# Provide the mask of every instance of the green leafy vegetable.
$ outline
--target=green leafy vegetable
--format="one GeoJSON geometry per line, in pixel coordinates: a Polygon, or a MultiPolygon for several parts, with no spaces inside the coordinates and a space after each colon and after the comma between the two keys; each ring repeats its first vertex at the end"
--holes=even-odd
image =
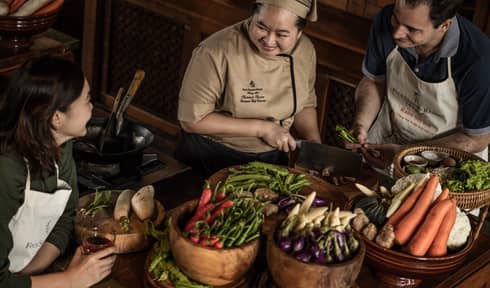
{"type": "Polygon", "coordinates": [[[348,129],[341,125],[336,125],[336,130],[340,138],[349,143],[358,143],[357,139],[354,136],[348,129]]]}
{"type": "Polygon", "coordinates": [[[482,161],[476,160],[465,160],[467,161],[462,161],[460,165],[458,165],[452,175],[452,178],[446,182],[449,189],[454,192],[460,192],[474,190],[482,190],[490,188],[490,163],[482,161]]]}
{"type": "Polygon", "coordinates": [[[98,210],[108,207],[111,205],[111,197],[112,191],[110,190],[105,190],[103,191],[96,191],[95,194],[93,201],[89,204],[87,208],[81,209],[81,212],[85,215],[89,215],[93,216],[98,210]]]}

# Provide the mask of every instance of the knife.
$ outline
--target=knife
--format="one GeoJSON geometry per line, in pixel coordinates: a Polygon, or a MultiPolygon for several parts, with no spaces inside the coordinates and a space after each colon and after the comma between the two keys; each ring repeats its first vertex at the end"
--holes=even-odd
{"type": "Polygon", "coordinates": [[[116,130],[115,135],[118,135],[122,127],[123,122],[124,118],[124,114],[130,103],[134,97],[134,96],[139,88],[140,85],[145,76],[145,72],[142,70],[137,70],[131,83],[126,94],[123,99],[122,99],[117,112],[116,115],[116,130]]]}
{"type": "Polygon", "coordinates": [[[362,161],[362,157],[360,154],[344,149],[332,146],[310,142],[302,140],[296,140],[296,142],[298,153],[297,159],[295,165],[303,168],[315,170],[321,172],[324,168],[329,168],[330,172],[338,176],[345,176],[357,178],[360,176],[362,161]]]}

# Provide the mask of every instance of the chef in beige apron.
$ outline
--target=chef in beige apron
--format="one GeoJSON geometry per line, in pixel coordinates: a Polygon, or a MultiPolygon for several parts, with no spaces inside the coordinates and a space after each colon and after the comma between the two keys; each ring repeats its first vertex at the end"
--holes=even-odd
{"type": "Polygon", "coordinates": [[[47,238],[60,217],[62,215],[72,191],[72,189],[68,183],[59,178],[58,166],[55,164],[57,179],[57,190],[53,193],[47,193],[40,191],[32,190],[30,184],[31,179],[30,175],[29,166],[26,159],[27,173],[24,195],[24,202],[10,222],[8,226],[13,239],[13,247],[8,256],[10,262],[9,271],[13,273],[22,271],[31,261],[37,253],[47,238]]]}
{"type": "MultiPolygon", "coordinates": [[[[458,114],[458,97],[451,71],[451,57],[448,57],[448,78],[440,83],[431,83],[423,81],[412,71],[399,52],[397,45],[387,57],[387,94],[376,120],[369,131],[368,138],[368,143],[388,143],[407,144],[434,138],[450,133],[460,125],[458,114]]],[[[488,157],[488,148],[476,154],[484,159],[488,157]]]]}
{"type": "Polygon", "coordinates": [[[296,34],[295,22],[298,16],[312,21],[316,21],[316,1],[308,0],[257,0],[262,5],[267,5],[292,12],[294,17],[291,25],[298,38],[289,52],[284,52],[273,48],[282,47],[270,39],[276,37],[278,43],[282,42],[280,32],[272,31],[274,27],[261,27],[269,25],[267,19],[257,22],[253,17],[217,32],[201,43],[194,51],[184,77],[179,97],[178,117],[184,129],[175,157],[191,166],[204,166],[205,174],[210,174],[224,167],[257,160],[279,164],[287,164],[287,154],[282,149],[272,145],[259,136],[245,134],[243,130],[252,129],[252,125],[258,121],[266,125],[272,122],[282,129],[294,146],[294,140],[288,132],[298,118],[304,119],[305,115],[297,115],[304,111],[311,111],[312,123],[306,130],[310,130],[314,136],[307,140],[319,142],[320,138],[316,121],[316,94],[314,88],[316,73],[316,54],[313,45],[306,35],[296,34]],[[221,117],[222,122],[212,124],[223,128],[227,121],[238,119],[250,120],[251,125],[238,133],[219,133],[204,131],[190,131],[186,127],[211,118],[208,115],[221,117]],[[254,36],[258,29],[271,29],[272,36],[262,38],[254,36]]]}

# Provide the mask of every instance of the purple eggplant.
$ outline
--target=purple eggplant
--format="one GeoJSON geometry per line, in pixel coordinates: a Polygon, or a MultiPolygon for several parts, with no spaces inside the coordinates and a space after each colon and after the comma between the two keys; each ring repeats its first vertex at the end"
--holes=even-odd
{"type": "Polygon", "coordinates": [[[321,254],[322,250],[317,243],[313,243],[315,244],[310,245],[309,249],[311,253],[314,258],[319,258],[320,256],[320,252],[321,254]]]}
{"type": "Polygon", "coordinates": [[[312,256],[310,252],[305,250],[306,251],[302,251],[297,254],[296,254],[295,258],[301,261],[306,263],[310,262],[311,256],[312,256]]]}
{"type": "Polygon", "coordinates": [[[292,247],[294,252],[298,252],[302,250],[304,250],[303,249],[305,245],[305,236],[303,235],[299,235],[293,242],[293,243],[292,247]]]}
{"type": "Polygon", "coordinates": [[[325,254],[326,256],[326,254],[324,250],[320,249],[319,250],[317,257],[315,257],[315,263],[324,265],[325,264],[327,263],[326,260],[325,254]]]}
{"type": "Polygon", "coordinates": [[[334,237],[333,240],[334,247],[333,254],[334,257],[337,262],[341,262],[345,260],[345,256],[343,253],[343,249],[341,249],[341,247],[339,239],[336,237],[334,237]]]}
{"type": "Polygon", "coordinates": [[[296,199],[295,199],[291,197],[284,197],[286,198],[282,198],[277,204],[280,210],[284,210],[291,206],[294,207],[294,206],[297,202],[296,199]]]}
{"type": "Polygon", "coordinates": [[[334,230],[335,232],[335,236],[340,249],[343,251],[345,250],[346,242],[346,240],[344,234],[336,230],[334,230]]]}
{"type": "Polygon", "coordinates": [[[284,237],[279,240],[278,244],[281,250],[287,253],[289,253],[290,250],[291,252],[292,244],[292,238],[290,237],[284,237]]]}
{"type": "Polygon", "coordinates": [[[318,227],[317,227],[312,230],[312,234],[315,239],[318,239],[322,234],[322,232],[320,228],[318,227]]]}
{"type": "Polygon", "coordinates": [[[320,197],[316,196],[313,201],[312,206],[315,207],[321,207],[328,206],[328,201],[320,197]]]}

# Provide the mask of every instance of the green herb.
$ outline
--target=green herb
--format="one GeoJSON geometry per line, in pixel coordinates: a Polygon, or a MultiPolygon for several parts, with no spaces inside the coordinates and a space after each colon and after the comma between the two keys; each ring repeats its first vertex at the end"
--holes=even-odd
{"type": "Polygon", "coordinates": [[[96,191],[95,194],[93,201],[89,204],[87,208],[83,209],[81,209],[81,212],[85,215],[89,215],[93,216],[98,210],[108,207],[111,205],[111,197],[112,191],[110,190],[106,190],[102,191],[96,191]]]}
{"type": "Polygon", "coordinates": [[[348,129],[341,125],[336,125],[336,130],[340,138],[349,143],[358,143],[357,139],[354,136],[348,129]]]}
{"type": "Polygon", "coordinates": [[[490,163],[482,161],[476,160],[467,160],[461,162],[456,168],[452,174],[452,178],[446,182],[449,189],[454,192],[460,192],[474,190],[482,190],[490,188],[490,163]]]}

